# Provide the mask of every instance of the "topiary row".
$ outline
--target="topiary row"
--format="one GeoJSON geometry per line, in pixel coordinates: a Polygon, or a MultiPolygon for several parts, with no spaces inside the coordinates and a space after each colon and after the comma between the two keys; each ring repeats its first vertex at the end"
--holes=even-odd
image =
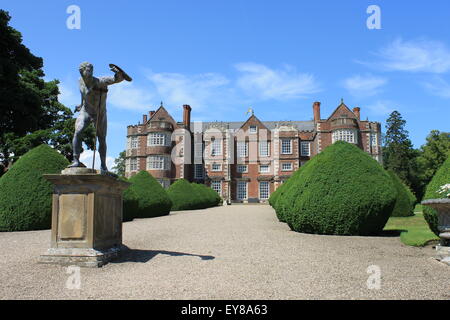
{"type": "Polygon", "coordinates": [[[396,202],[397,192],[390,176],[380,165],[380,164],[359,148],[346,142],[336,142],[313,158],[281,186],[275,193],[270,202],[274,207],[280,220],[288,223],[291,229],[298,232],[341,235],[369,235],[381,232],[390,216],[396,202]]]}
{"type": "Polygon", "coordinates": [[[169,196],[173,203],[172,208],[173,211],[185,210],[192,210],[208,208],[213,206],[217,206],[221,201],[221,199],[217,192],[206,186],[201,184],[191,183],[184,179],[179,179],[168,188],[167,192],[169,196]]]}

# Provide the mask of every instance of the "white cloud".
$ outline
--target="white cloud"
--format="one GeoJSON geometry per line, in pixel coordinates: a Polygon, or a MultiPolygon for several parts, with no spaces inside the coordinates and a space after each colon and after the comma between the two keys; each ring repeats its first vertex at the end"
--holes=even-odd
{"type": "Polygon", "coordinates": [[[137,87],[132,83],[124,81],[109,87],[108,98],[108,103],[118,108],[136,111],[147,111],[152,103],[155,99],[155,97],[151,90],[137,87]]]}
{"type": "Polygon", "coordinates": [[[423,83],[424,87],[432,94],[446,99],[450,98],[450,84],[442,78],[441,77],[437,77],[432,80],[427,82],[423,83]]]}
{"type": "Polygon", "coordinates": [[[348,90],[353,96],[360,97],[366,97],[375,95],[379,93],[381,88],[387,83],[387,79],[381,77],[377,77],[372,75],[355,75],[351,77],[344,80],[342,84],[344,88],[348,90]]]}
{"type": "MultiPolygon", "coordinates": [[[[84,150],[80,155],[80,161],[89,168],[92,168],[93,156],[93,151],[91,150],[84,150]]],[[[116,160],[112,157],[108,156],[106,158],[106,164],[109,171],[112,171],[112,167],[114,166],[114,160],[116,160]]],[[[99,170],[100,168],[100,156],[98,152],[96,152],[94,168],[99,170]]]]}
{"type": "Polygon", "coordinates": [[[179,106],[185,104],[195,106],[196,110],[205,110],[207,107],[215,104],[224,98],[231,89],[229,86],[230,81],[225,77],[216,73],[207,73],[190,76],[178,73],[154,73],[150,71],[146,76],[152,83],[157,93],[166,104],[179,106]]]}
{"type": "Polygon", "coordinates": [[[264,100],[271,99],[281,100],[301,98],[320,91],[319,85],[313,75],[304,73],[299,73],[292,67],[287,65],[282,69],[277,70],[271,69],[264,65],[253,63],[240,63],[234,66],[241,74],[237,80],[237,86],[250,96],[264,100]]]}
{"type": "Polygon", "coordinates": [[[395,40],[387,46],[381,49],[377,54],[382,60],[375,65],[391,71],[421,72],[438,73],[444,73],[450,70],[450,51],[443,42],[428,40],[424,39],[404,41],[400,38],[395,40]]]}
{"type": "Polygon", "coordinates": [[[366,106],[365,106],[372,114],[382,116],[388,115],[394,111],[395,110],[399,110],[398,105],[397,105],[391,101],[381,100],[382,101],[378,101],[373,104],[366,106]]]}

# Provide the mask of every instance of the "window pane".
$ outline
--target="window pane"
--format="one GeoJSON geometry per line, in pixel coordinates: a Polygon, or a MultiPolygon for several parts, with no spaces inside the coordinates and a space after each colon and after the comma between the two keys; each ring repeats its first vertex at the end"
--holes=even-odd
{"type": "Polygon", "coordinates": [[[259,195],[260,199],[268,199],[270,194],[269,187],[269,182],[265,181],[259,183],[259,195]]]}

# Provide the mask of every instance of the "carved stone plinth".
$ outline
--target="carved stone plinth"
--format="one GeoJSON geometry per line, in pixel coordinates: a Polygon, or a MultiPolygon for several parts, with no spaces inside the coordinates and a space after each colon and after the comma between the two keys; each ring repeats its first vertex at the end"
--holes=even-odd
{"type": "Polygon", "coordinates": [[[63,170],[63,174],[59,175],[53,174],[43,176],[54,185],[52,219],[51,248],[40,257],[40,262],[64,265],[77,265],[85,267],[100,267],[118,256],[122,247],[122,193],[130,184],[108,175],[89,173],[86,168],[71,168],[63,170]]]}

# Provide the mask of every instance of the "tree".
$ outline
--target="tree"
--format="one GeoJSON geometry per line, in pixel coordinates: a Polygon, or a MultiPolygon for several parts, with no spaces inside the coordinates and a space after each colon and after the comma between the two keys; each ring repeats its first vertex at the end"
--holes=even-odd
{"type": "Polygon", "coordinates": [[[125,164],[126,156],[126,152],[125,150],[119,153],[119,157],[114,160],[114,166],[112,169],[116,174],[122,177],[126,176],[125,175],[125,164]]]}
{"type": "Polygon", "coordinates": [[[441,132],[437,130],[432,130],[426,139],[426,144],[421,146],[419,155],[417,158],[417,164],[419,172],[419,181],[420,179],[419,193],[420,199],[423,194],[425,186],[431,181],[436,172],[450,155],[450,132],[441,132]]]}
{"type": "MultiPolygon", "coordinates": [[[[47,144],[54,147],[70,161],[72,160],[72,143],[75,119],[70,109],[61,104],[58,100],[59,90],[59,80],[44,81],[43,63],[42,58],[36,57],[22,43],[22,36],[18,31],[8,25],[10,17],[6,11],[0,10],[0,71],[0,111],[0,162],[0,167],[6,168],[21,156],[38,145],[47,144]]],[[[89,149],[93,149],[94,139],[94,129],[92,125],[85,131],[84,138],[89,149]]]]}
{"type": "Polygon", "coordinates": [[[413,148],[412,144],[409,138],[409,134],[405,128],[406,121],[402,119],[401,114],[397,111],[393,111],[390,115],[386,122],[386,133],[384,137],[384,148],[383,146],[384,166],[386,170],[391,170],[407,185],[411,187],[414,183],[417,170],[415,164],[416,164],[415,160],[417,153],[413,148]]]}

